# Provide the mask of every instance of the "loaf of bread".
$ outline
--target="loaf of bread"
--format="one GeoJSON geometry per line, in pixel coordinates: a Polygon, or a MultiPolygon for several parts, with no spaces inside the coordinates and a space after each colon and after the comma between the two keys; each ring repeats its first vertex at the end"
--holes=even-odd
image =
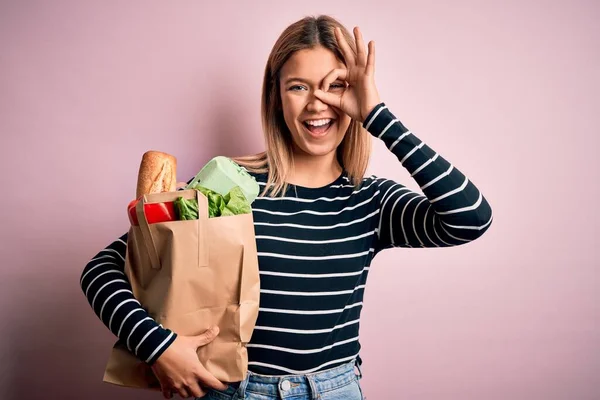
{"type": "Polygon", "coordinates": [[[157,151],[148,151],[143,155],[139,169],[136,196],[138,198],[146,194],[158,193],[176,190],[176,158],[169,154],[157,151]]]}

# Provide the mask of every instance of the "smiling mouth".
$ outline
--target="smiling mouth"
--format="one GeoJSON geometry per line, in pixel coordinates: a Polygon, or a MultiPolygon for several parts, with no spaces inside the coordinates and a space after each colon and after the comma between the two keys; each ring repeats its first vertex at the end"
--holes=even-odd
{"type": "Polygon", "coordinates": [[[331,119],[328,123],[320,126],[316,126],[308,124],[305,120],[302,124],[305,128],[311,135],[316,136],[324,136],[334,124],[336,121],[335,119],[331,119]]]}

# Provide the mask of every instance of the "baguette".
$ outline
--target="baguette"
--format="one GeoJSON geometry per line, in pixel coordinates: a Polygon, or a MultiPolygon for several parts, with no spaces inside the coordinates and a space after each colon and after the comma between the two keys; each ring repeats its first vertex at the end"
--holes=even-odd
{"type": "Polygon", "coordinates": [[[176,191],[176,170],[177,162],[175,157],[169,154],[157,151],[149,151],[143,154],[139,169],[136,193],[136,198],[149,194],[172,191],[176,191]]]}

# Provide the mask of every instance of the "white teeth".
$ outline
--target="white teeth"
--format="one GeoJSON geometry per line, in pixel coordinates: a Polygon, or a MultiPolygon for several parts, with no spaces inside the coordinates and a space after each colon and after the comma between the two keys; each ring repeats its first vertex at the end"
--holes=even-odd
{"type": "Polygon", "coordinates": [[[308,125],[315,126],[322,126],[327,124],[331,122],[333,120],[331,119],[323,119],[319,120],[309,120],[305,121],[308,125]]]}

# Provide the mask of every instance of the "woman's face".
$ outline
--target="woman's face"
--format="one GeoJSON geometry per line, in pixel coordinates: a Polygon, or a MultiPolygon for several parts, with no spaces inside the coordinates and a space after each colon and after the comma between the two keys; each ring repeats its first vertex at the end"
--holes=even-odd
{"type": "MultiPolygon", "coordinates": [[[[321,85],[327,74],[336,68],[345,68],[344,64],[335,57],[334,53],[321,46],[315,48],[300,50],[294,53],[283,66],[280,72],[280,93],[284,118],[293,138],[294,152],[299,155],[307,156],[330,156],[335,160],[335,151],[343,139],[351,121],[350,117],[336,108],[327,105],[314,96],[314,89],[322,89],[321,85]]],[[[336,81],[330,85],[329,91],[341,95],[346,85],[343,81],[336,81]]]]}

